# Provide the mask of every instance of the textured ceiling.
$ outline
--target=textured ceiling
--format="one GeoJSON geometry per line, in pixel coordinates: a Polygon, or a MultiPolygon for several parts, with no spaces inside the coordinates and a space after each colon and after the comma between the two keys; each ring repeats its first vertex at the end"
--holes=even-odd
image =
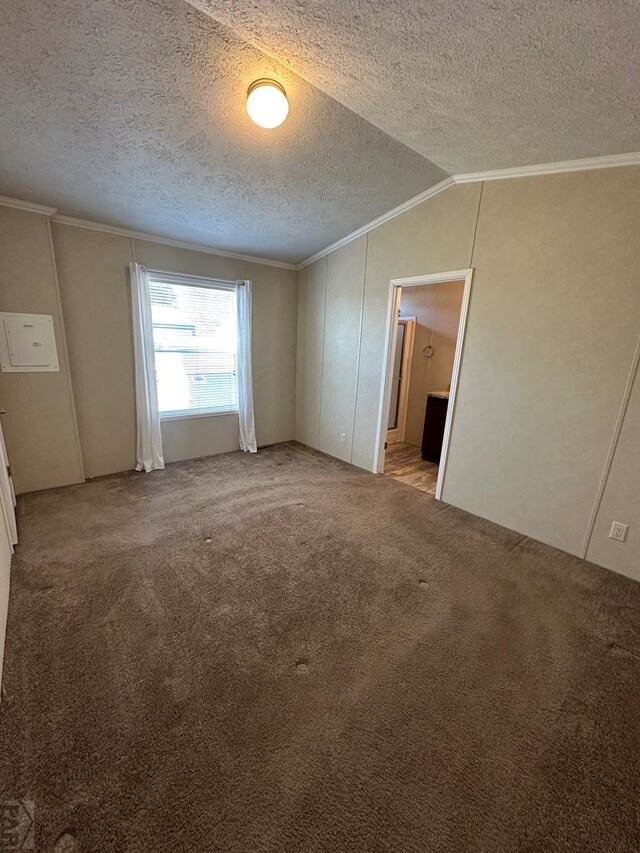
{"type": "Polygon", "coordinates": [[[0,193],[58,207],[60,213],[295,263],[451,174],[640,150],[640,2],[636,0],[472,0],[44,0],[3,0],[0,15],[0,193]],[[249,121],[243,105],[248,84],[261,76],[273,76],[285,84],[291,104],[289,119],[275,131],[260,130],[249,121]]]}
{"type": "Polygon", "coordinates": [[[181,0],[4,0],[1,13],[0,50],[2,73],[0,95],[0,194],[56,206],[61,213],[286,261],[298,261],[442,179],[443,173],[423,158],[181,0]],[[274,76],[285,84],[291,103],[290,118],[278,129],[267,132],[250,123],[243,104],[249,83],[261,76],[274,76]]]}
{"type": "Polygon", "coordinates": [[[461,173],[640,150],[640,2],[632,0],[443,0],[191,0],[194,4],[233,29],[352,110],[450,172],[461,173]]]}

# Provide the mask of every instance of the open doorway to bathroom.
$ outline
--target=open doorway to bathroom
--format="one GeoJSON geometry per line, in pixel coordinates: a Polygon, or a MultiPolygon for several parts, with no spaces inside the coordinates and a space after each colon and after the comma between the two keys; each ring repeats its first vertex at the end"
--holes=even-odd
{"type": "Polygon", "coordinates": [[[454,273],[392,281],[392,308],[383,407],[387,414],[378,467],[384,474],[437,497],[441,495],[448,440],[471,282],[471,271],[464,270],[454,273]]]}

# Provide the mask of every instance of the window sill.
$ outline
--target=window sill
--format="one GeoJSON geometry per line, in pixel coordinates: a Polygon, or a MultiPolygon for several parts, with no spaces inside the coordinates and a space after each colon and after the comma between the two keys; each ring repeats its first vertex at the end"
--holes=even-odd
{"type": "Polygon", "coordinates": [[[161,413],[160,418],[161,424],[166,422],[215,417],[226,417],[236,415],[238,415],[238,410],[229,410],[225,411],[210,412],[200,413],[172,414],[164,416],[161,413]]]}

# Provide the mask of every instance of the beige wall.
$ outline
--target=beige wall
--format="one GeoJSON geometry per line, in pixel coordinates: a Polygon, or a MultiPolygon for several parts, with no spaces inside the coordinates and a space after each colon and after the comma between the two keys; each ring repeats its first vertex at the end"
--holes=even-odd
{"type": "Polygon", "coordinates": [[[298,351],[296,393],[296,436],[297,440],[365,468],[372,469],[376,434],[390,278],[430,271],[444,271],[468,266],[480,190],[478,184],[454,188],[417,207],[301,270],[299,276],[298,351]],[[335,446],[343,431],[347,436],[346,445],[335,446]],[[339,359],[334,360],[333,354],[337,345],[341,347],[339,359]],[[331,374],[325,380],[325,368],[331,374]]]}
{"type": "MultiPolygon", "coordinates": [[[[640,414],[636,381],[599,508],[596,504],[640,330],[640,289],[636,281],[640,260],[640,167],[627,168],[454,186],[300,271],[298,302],[295,272],[53,223],[53,245],[47,216],[0,206],[0,310],[53,314],[61,371],[54,374],[0,374],[0,404],[9,410],[3,424],[18,492],[81,481],[84,476],[80,445],[89,477],[131,467],[134,453],[133,389],[129,298],[125,268],[132,257],[154,268],[254,281],[254,385],[258,439],[263,444],[292,438],[294,414],[294,377],[297,360],[295,434],[299,440],[368,469],[373,467],[384,352],[390,278],[475,267],[474,278],[443,499],[578,555],[589,536],[592,513],[598,510],[587,556],[629,574],[637,573],[639,546],[638,446],[640,414]],[[612,518],[630,524],[629,540],[623,546],[606,539],[612,518]],[[58,272],[70,357],[69,363],[58,289],[58,272]]],[[[167,460],[224,451],[237,446],[234,416],[165,423],[167,460]]]]}
{"type": "MultiPolygon", "coordinates": [[[[294,412],[297,312],[297,273],[293,271],[149,242],[134,240],[133,245],[135,260],[153,269],[229,279],[250,279],[253,283],[252,334],[254,403],[258,446],[262,446],[292,439],[294,432],[294,412]]],[[[163,440],[167,462],[239,449],[237,414],[171,421],[163,424],[163,440]]]]}
{"type": "Polygon", "coordinates": [[[640,291],[637,274],[640,257],[640,168],[605,170],[485,183],[473,258],[475,271],[456,411],[443,499],[574,554],[580,554],[640,330],[640,291]]]}
{"type": "Polygon", "coordinates": [[[588,559],[634,578],[640,581],[640,373],[636,373],[635,380],[624,418],[611,468],[608,475],[591,537],[587,554],[588,559]],[[630,525],[626,542],[622,544],[610,538],[609,534],[613,520],[630,525]]]}
{"type": "MultiPolygon", "coordinates": [[[[254,399],[257,437],[259,446],[293,438],[297,294],[296,272],[190,250],[54,223],[54,236],[67,329],[85,465],[88,477],[132,468],[135,463],[135,407],[130,307],[127,265],[132,259],[154,269],[227,279],[248,278],[253,281],[253,339],[254,399]]],[[[162,423],[165,458],[168,462],[238,449],[238,415],[196,417],[162,423]]]]}
{"type": "Polygon", "coordinates": [[[461,269],[469,267],[481,188],[480,184],[468,184],[453,187],[377,228],[369,233],[358,383],[355,411],[355,420],[352,462],[362,468],[372,469],[376,446],[377,424],[382,378],[390,279],[394,278],[461,269]]]}
{"type": "Polygon", "coordinates": [[[363,236],[301,271],[299,276],[298,337],[298,360],[296,402],[296,440],[346,461],[351,461],[354,413],[357,383],[367,237],[363,236]]]}
{"type": "Polygon", "coordinates": [[[53,315],[54,326],[60,371],[43,373],[0,373],[0,406],[8,412],[3,418],[3,428],[16,491],[23,492],[80,482],[84,479],[78,440],[62,316],[54,260],[50,238],[50,219],[44,215],[0,206],[0,311],[53,315]]]}
{"type": "Polygon", "coordinates": [[[318,448],[320,441],[320,419],[324,338],[324,318],[326,298],[328,260],[326,257],[300,271],[298,282],[298,304],[297,337],[295,439],[311,447],[318,448]]]}
{"type": "Polygon", "coordinates": [[[127,269],[132,257],[130,240],[125,237],[63,225],[53,222],[53,231],[79,428],[86,476],[92,477],[133,468],[135,464],[135,417],[133,347],[130,317],[130,292],[127,269]]]}
{"type": "MultiPolygon", "coordinates": [[[[640,288],[636,279],[640,261],[640,168],[631,167],[455,186],[368,233],[364,303],[349,308],[353,327],[362,319],[351,462],[369,470],[373,468],[382,377],[390,279],[473,267],[475,271],[443,499],[574,554],[581,554],[640,330],[640,288]]],[[[604,541],[614,512],[634,529],[640,528],[640,500],[631,471],[637,471],[638,391],[634,391],[589,549],[589,556],[618,570],[637,563],[637,539],[630,534],[628,546],[604,541]]],[[[325,408],[352,405],[351,385],[330,395],[315,388],[309,402],[321,421],[325,408]]],[[[314,296],[308,292],[300,309],[300,326],[313,323],[315,339],[331,337],[323,320],[304,315],[314,296]]],[[[308,290],[328,256],[302,272],[308,290]]],[[[298,386],[319,367],[308,360],[299,363],[298,386]]],[[[307,416],[304,409],[298,412],[298,424],[307,416]]]]}
{"type": "Polygon", "coordinates": [[[416,317],[414,342],[410,365],[405,441],[415,445],[421,445],[427,395],[430,391],[449,390],[454,359],[458,328],[464,288],[464,281],[424,285],[403,288],[401,296],[401,317],[416,317]],[[428,359],[423,355],[424,347],[433,346],[433,355],[428,359]]]}
{"type": "Polygon", "coordinates": [[[366,236],[354,241],[330,255],[327,260],[327,274],[321,399],[327,401],[321,406],[319,447],[322,451],[347,461],[351,460],[354,408],[356,389],[367,238],[366,236]]]}
{"type": "MultiPolygon", "coordinates": [[[[8,410],[3,426],[18,493],[78,482],[87,478],[129,469],[135,465],[135,411],[130,301],[127,265],[134,259],[154,269],[231,279],[246,278],[253,280],[253,359],[256,429],[259,446],[293,438],[297,307],[297,275],[295,271],[248,262],[53,222],[43,215],[0,206],[0,310],[53,314],[61,373],[0,374],[0,405],[8,410]]],[[[168,462],[232,450],[238,447],[237,415],[193,418],[162,423],[165,457],[168,462]]]]}

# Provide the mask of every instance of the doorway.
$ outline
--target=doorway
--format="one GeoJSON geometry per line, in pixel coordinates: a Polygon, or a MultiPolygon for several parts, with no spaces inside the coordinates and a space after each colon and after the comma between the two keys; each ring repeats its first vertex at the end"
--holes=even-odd
{"type": "Polygon", "coordinates": [[[388,331],[375,471],[397,479],[441,499],[445,476],[450,434],[455,408],[455,402],[472,278],[472,269],[392,280],[389,295],[388,331]],[[407,333],[411,325],[411,344],[407,333]]]}

